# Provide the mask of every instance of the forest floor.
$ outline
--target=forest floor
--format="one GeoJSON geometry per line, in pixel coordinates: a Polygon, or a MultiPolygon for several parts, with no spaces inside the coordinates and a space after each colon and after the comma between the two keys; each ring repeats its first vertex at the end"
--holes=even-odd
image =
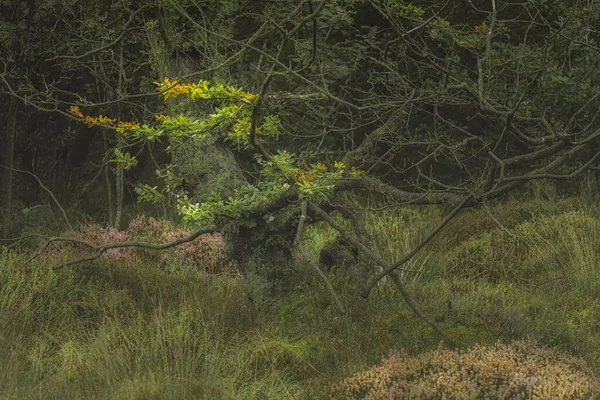
{"type": "MultiPolygon", "coordinates": [[[[291,290],[275,299],[265,297],[258,306],[249,304],[243,280],[236,273],[211,273],[195,268],[182,269],[157,256],[143,256],[125,262],[108,258],[71,268],[52,268],[49,259],[31,260],[31,251],[13,252],[5,249],[0,255],[0,399],[308,399],[329,397],[332,383],[373,366],[395,349],[418,355],[439,348],[441,339],[427,324],[415,317],[391,282],[382,282],[366,301],[356,295],[356,289],[340,270],[327,273],[347,312],[341,316],[323,282],[308,265],[298,262],[300,273],[291,290]]],[[[600,203],[589,192],[567,198],[540,190],[536,194],[465,211],[406,266],[402,278],[425,312],[465,346],[484,345],[527,339],[583,359],[592,370],[600,373],[600,203]]],[[[416,209],[399,208],[363,213],[378,253],[389,262],[399,258],[423,238],[448,211],[440,207],[416,209]]],[[[316,224],[306,231],[306,246],[312,257],[318,257],[320,249],[337,235],[331,228],[316,224]]]]}

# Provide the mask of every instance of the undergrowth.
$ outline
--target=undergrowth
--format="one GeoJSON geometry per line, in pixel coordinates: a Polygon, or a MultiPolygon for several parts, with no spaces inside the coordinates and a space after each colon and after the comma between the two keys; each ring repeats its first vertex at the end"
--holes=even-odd
{"type": "MultiPolygon", "coordinates": [[[[31,253],[4,250],[0,257],[0,395],[0,399],[304,399],[329,397],[331,384],[379,364],[383,355],[402,354],[402,360],[437,351],[441,340],[432,329],[412,314],[393,285],[384,279],[366,300],[356,296],[356,284],[337,269],[326,272],[347,313],[341,315],[324,283],[308,263],[298,262],[301,280],[268,309],[258,311],[249,303],[243,280],[222,257],[216,236],[165,254],[142,251],[114,254],[70,269],[61,267],[57,259],[83,250],[67,246],[31,261],[31,253]],[[207,262],[203,252],[212,246],[216,251],[207,262]]],[[[463,213],[403,268],[402,278],[424,311],[461,342],[465,349],[478,344],[477,351],[494,351],[496,344],[527,340],[536,345],[583,359],[594,373],[600,372],[600,254],[595,245],[600,239],[600,208],[589,192],[568,199],[546,194],[473,208],[463,213]]],[[[402,208],[362,213],[377,253],[393,263],[424,238],[449,210],[432,207],[418,210],[402,208]]],[[[138,218],[125,234],[151,240],[167,240],[184,233],[170,223],[138,218]]],[[[317,262],[320,249],[336,238],[337,232],[318,223],[307,229],[305,246],[311,258],[317,262]]],[[[74,233],[92,240],[108,240],[119,233],[88,226],[74,233]]]]}

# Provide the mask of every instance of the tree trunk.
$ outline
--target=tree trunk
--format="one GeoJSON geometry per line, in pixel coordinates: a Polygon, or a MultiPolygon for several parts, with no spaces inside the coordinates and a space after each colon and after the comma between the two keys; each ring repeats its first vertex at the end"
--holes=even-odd
{"type": "MultiPolygon", "coordinates": [[[[123,202],[124,180],[124,168],[117,162],[116,169],[116,202],[114,226],[116,229],[120,229],[122,218],[123,202]]],[[[124,65],[124,52],[123,45],[121,42],[119,58],[119,71],[117,89],[117,97],[121,98],[123,91],[124,65]]],[[[117,119],[122,119],[122,105],[120,101],[118,103],[117,119]]],[[[117,142],[121,141],[121,137],[117,137],[117,142]]]]}
{"type": "MultiPolygon", "coordinates": [[[[103,165],[105,182],[107,190],[108,204],[109,220],[109,225],[113,225],[114,219],[114,210],[113,197],[112,186],[110,176],[110,169],[108,165],[103,165]]],[[[108,143],[107,134],[106,130],[103,130],[102,135],[103,135],[103,139],[105,154],[108,154],[109,149],[108,148],[108,143]]]]}
{"type": "Polygon", "coordinates": [[[123,167],[117,163],[116,170],[116,204],[115,217],[113,226],[117,229],[120,229],[122,219],[123,201],[124,178],[124,174],[123,167]]]}
{"type": "Polygon", "coordinates": [[[4,141],[5,145],[4,152],[4,165],[9,168],[2,169],[2,190],[0,198],[0,208],[2,211],[2,236],[6,238],[9,236],[12,219],[12,194],[13,172],[10,168],[14,168],[14,151],[16,132],[16,127],[18,108],[18,103],[16,99],[11,99],[8,105],[7,118],[7,122],[4,141]]]}
{"type": "Polygon", "coordinates": [[[252,303],[259,306],[290,291],[298,273],[294,266],[292,249],[294,237],[293,227],[283,224],[276,227],[271,227],[263,221],[258,221],[257,225],[252,227],[240,226],[233,230],[223,232],[227,254],[236,264],[246,283],[246,290],[252,303]]]}
{"type": "MultiPolygon", "coordinates": [[[[293,266],[292,247],[296,230],[283,223],[276,227],[259,218],[253,227],[235,225],[229,228],[223,234],[227,253],[236,264],[247,283],[246,290],[251,301],[258,305],[269,299],[290,289],[291,278],[295,272],[293,266]]],[[[185,180],[186,188],[193,202],[202,202],[207,200],[214,194],[226,199],[247,183],[241,167],[237,162],[231,149],[220,139],[208,139],[198,140],[191,138],[181,142],[171,141],[172,162],[179,176],[185,180]]],[[[169,77],[185,76],[195,72],[200,68],[194,61],[193,56],[188,57],[180,54],[166,59],[159,50],[159,41],[155,40],[153,45],[160,78],[169,77]]],[[[197,104],[193,104],[187,100],[171,99],[166,103],[172,115],[187,111],[200,118],[210,112],[210,108],[197,104]]]]}

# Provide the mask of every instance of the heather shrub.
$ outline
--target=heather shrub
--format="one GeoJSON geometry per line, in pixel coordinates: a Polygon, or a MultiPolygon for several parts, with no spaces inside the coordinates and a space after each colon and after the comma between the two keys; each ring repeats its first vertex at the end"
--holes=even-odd
{"type": "MultiPolygon", "coordinates": [[[[190,242],[168,249],[156,252],[134,248],[112,248],[102,254],[103,258],[114,260],[131,262],[158,257],[163,266],[171,268],[182,268],[199,267],[209,272],[227,272],[235,270],[226,254],[222,238],[219,233],[202,235],[190,242]]],[[[141,216],[131,221],[126,231],[119,231],[113,228],[106,228],[96,224],[91,224],[80,227],[78,231],[68,232],[63,237],[90,242],[99,245],[115,242],[130,241],[134,240],[158,243],[170,242],[189,235],[191,231],[176,226],[168,221],[141,216]]],[[[75,257],[92,254],[94,250],[82,243],[66,241],[57,241],[42,249],[42,256],[53,259],[60,259],[65,252],[75,257]]]]}
{"type": "MultiPolygon", "coordinates": [[[[210,272],[229,272],[234,271],[234,266],[227,256],[220,232],[211,234],[204,234],[192,241],[160,252],[160,260],[163,265],[172,267],[187,268],[194,266],[199,266],[210,272]]],[[[151,217],[140,216],[129,223],[127,232],[130,238],[155,242],[170,242],[189,235],[191,231],[178,227],[166,220],[157,220],[151,217]]]]}
{"type": "Polygon", "coordinates": [[[490,347],[476,346],[467,351],[455,351],[440,349],[413,357],[405,352],[393,352],[383,360],[383,364],[357,374],[333,385],[331,399],[399,399],[408,398],[431,399],[450,398],[473,399],[571,399],[576,398],[587,399],[600,398],[600,383],[583,360],[566,355],[552,349],[539,347],[532,341],[520,341],[510,344],[499,344],[490,347]]]}
{"type": "MultiPolygon", "coordinates": [[[[96,224],[90,224],[80,227],[78,231],[70,231],[61,236],[66,238],[85,241],[98,245],[116,242],[126,241],[128,238],[127,232],[119,231],[114,228],[106,228],[96,224]]],[[[55,241],[42,248],[42,255],[52,260],[59,259],[66,253],[76,256],[82,256],[90,254],[95,251],[85,244],[74,241],[55,241]]],[[[127,248],[112,248],[103,253],[101,257],[120,261],[131,260],[134,258],[132,250],[127,248]]]]}

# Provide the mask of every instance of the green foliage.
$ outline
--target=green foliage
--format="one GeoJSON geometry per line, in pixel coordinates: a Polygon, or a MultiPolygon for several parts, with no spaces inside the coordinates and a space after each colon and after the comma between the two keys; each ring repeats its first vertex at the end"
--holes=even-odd
{"type": "MultiPolygon", "coordinates": [[[[156,84],[164,100],[184,96],[187,101],[195,101],[199,100],[216,102],[220,102],[224,106],[215,108],[214,112],[201,119],[197,119],[184,115],[179,115],[172,117],[161,115],[156,117],[159,123],[153,130],[146,125],[137,131],[137,137],[147,139],[165,136],[176,139],[191,138],[201,139],[214,134],[217,127],[225,125],[231,127],[223,137],[246,149],[252,145],[247,141],[250,130],[251,106],[258,96],[230,86],[219,83],[211,84],[203,79],[197,83],[181,83],[177,80],[166,79],[156,84]]],[[[264,121],[256,130],[255,134],[259,137],[276,137],[279,129],[279,120],[277,116],[267,116],[264,121]]]]}
{"type": "Polygon", "coordinates": [[[293,156],[288,151],[282,151],[272,156],[268,161],[263,162],[262,174],[265,178],[274,182],[284,184],[293,176],[295,169],[295,161],[293,156]]]}
{"type": "Polygon", "coordinates": [[[127,170],[137,165],[138,162],[136,158],[134,157],[128,152],[123,153],[121,150],[115,148],[114,152],[115,158],[109,161],[119,164],[123,169],[127,170]]]}
{"type": "MultiPolygon", "coordinates": [[[[179,168],[185,176],[211,176],[210,187],[202,187],[203,194],[195,193],[191,194],[176,190],[176,184],[162,190],[148,185],[139,185],[136,190],[142,201],[157,202],[164,199],[163,192],[173,192],[177,198],[178,209],[185,220],[206,223],[215,223],[216,216],[232,218],[242,222],[246,212],[274,200],[295,186],[300,194],[318,200],[332,196],[335,185],[343,176],[358,177],[363,173],[354,166],[349,172],[341,161],[336,161],[331,169],[321,163],[313,163],[309,169],[302,169],[300,160],[294,155],[282,150],[265,161],[258,157],[257,161],[261,168],[259,181],[253,185],[243,184],[240,179],[223,171],[223,166],[232,164],[232,160],[224,160],[225,154],[209,146],[219,138],[214,132],[216,127],[223,125],[229,126],[223,138],[247,148],[254,145],[250,141],[251,109],[247,106],[256,100],[256,95],[221,84],[210,85],[207,81],[183,84],[167,78],[157,85],[164,98],[183,96],[188,100],[221,101],[226,105],[203,119],[196,119],[181,114],[173,117],[163,115],[157,116],[158,125],[154,128],[144,125],[132,125],[132,138],[152,140],[163,135],[175,140],[190,139],[197,141],[194,146],[186,146],[184,141],[178,146],[179,168]],[[206,140],[206,152],[197,155],[198,147],[206,140]]],[[[277,138],[280,122],[279,117],[269,114],[255,130],[256,137],[277,138]]],[[[128,157],[121,154],[123,160],[128,157]]],[[[171,171],[169,166],[164,170],[171,171]]]]}
{"type": "Polygon", "coordinates": [[[134,189],[136,194],[138,195],[138,200],[151,203],[161,203],[165,201],[165,196],[159,191],[157,186],[152,187],[146,184],[138,184],[134,189]]]}
{"type": "Polygon", "coordinates": [[[208,224],[214,223],[217,217],[223,217],[233,219],[239,224],[243,224],[253,223],[244,218],[249,211],[276,199],[291,187],[287,184],[277,186],[269,184],[260,184],[255,186],[246,186],[235,191],[234,195],[230,197],[225,201],[221,200],[218,196],[212,196],[206,202],[200,203],[193,203],[190,199],[185,196],[181,196],[178,200],[178,209],[185,221],[208,224]]]}

